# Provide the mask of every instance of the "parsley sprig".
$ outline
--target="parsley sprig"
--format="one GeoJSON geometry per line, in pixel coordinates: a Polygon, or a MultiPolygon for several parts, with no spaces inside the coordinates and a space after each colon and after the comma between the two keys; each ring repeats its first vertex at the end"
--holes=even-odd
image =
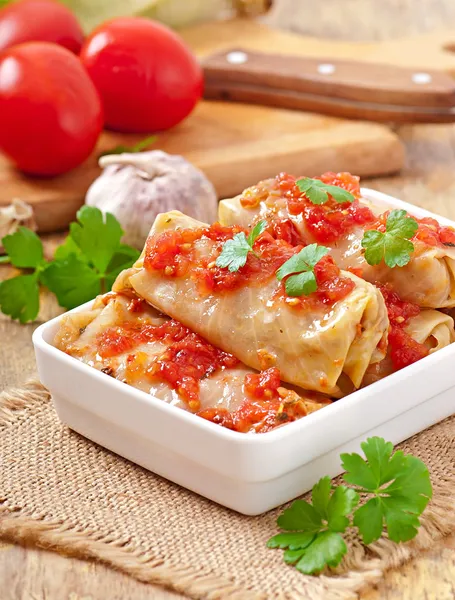
{"type": "Polygon", "coordinates": [[[281,281],[286,277],[285,284],[286,295],[295,297],[305,295],[309,295],[317,290],[317,283],[314,271],[316,265],[330,250],[326,247],[312,244],[305,247],[298,253],[294,255],[289,259],[277,270],[276,275],[277,279],[281,281]]]}
{"type": "Polygon", "coordinates": [[[327,184],[320,180],[305,177],[296,181],[296,184],[299,189],[313,204],[320,205],[325,203],[329,200],[329,196],[333,198],[338,203],[354,202],[355,198],[354,195],[342,188],[334,185],[327,184]]]}
{"type": "Polygon", "coordinates": [[[250,252],[254,253],[253,247],[254,243],[258,237],[267,228],[267,223],[264,219],[256,224],[248,236],[243,232],[234,235],[232,239],[227,240],[223,245],[222,251],[216,260],[216,266],[223,268],[227,268],[231,272],[235,272],[245,265],[250,252]]]}
{"type": "Polygon", "coordinates": [[[0,308],[2,312],[23,323],[32,321],[37,317],[39,310],[39,293],[40,285],[44,285],[55,294],[60,305],[65,308],[70,309],[81,304],[110,289],[117,275],[124,269],[132,265],[139,255],[137,250],[120,242],[123,232],[118,222],[112,214],[103,215],[100,210],[94,207],[83,206],[77,213],[77,222],[71,224],[70,233],[63,244],[58,247],[52,261],[45,261],[42,242],[36,234],[25,227],[21,227],[13,234],[4,237],[2,243],[7,253],[4,262],[9,262],[15,267],[31,271],[0,282],[0,308]]]}
{"type": "Polygon", "coordinates": [[[365,459],[356,453],[341,455],[343,467],[346,471],[343,477],[346,482],[357,487],[333,486],[329,477],[323,477],[313,486],[311,503],[301,499],[294,501],[277,519],[278,526],[286,532],[274,536],[267,543],[268,547],[285,549],[283,558],[286,563],[293,565],[302,573],[313,574],[320,572],[327,566],[336,567],[348,550],[342,535],[351,524],[356,527],[365,545],[379,539],[385,526],[389,539],[399,543],[414,538],[420,525],[419,518],[433,495],[428,469],[421,460],[413,456],[407,456],[400,450],[393,453],[393,444],[375,436],[361,444],[365,459]],[[357,508],[361,495],[370,497],[363,505],[357,508]]]}
{"type": "Polygon", "coordinates": [[[394,209],[389,214],[386,221],[386,229],[385,233],[375,230],[368,230],[364,234],[361,244],[365,251],[365,260],[371,265],[378,265],[383,259],[385,264],[391,268],[405,266],[410,260],[411,255],[414,250],[414,245],[410,240],[414,235],[418,228],[418,223],[414,218],[407,216],[407,211],[400,209],[394,209]]]}
{"type": "Polygon", "coordinates": [[[7,254],[3,262],[9,262],[16,268],[29,270],[31,272],[8,279],[0,283],[0,309],[6,314],[10,315],[13,319],[17,319],[22,323],[33,320],[37,316],[39,309],[39,283],[42,283],[43,273],[47,266],[47,262],[44,258],[42,243],[39,237],[31,230],[21,226],[15,233],[5,236],[1,241],[7,254]]]}
{"type": "Polygon", "coordinates": [[[368,544],[380,538],[385,523],[390,540],[398,542],[411,540],[417,533],[417,529],[420,525],[419,516],[426,507],[432,495],[432,490],[428,470],[423,462],[412,456],[407,456],[400,450],[393,454],[393,444],[375,436],[361,444],[366,460],[355,453],[341,455],[343,468],[347,471],[343,477],[346,482],[355,485],[358,492],[373,496],[354,513],[354,524],[358,529],[364,543],[368,544]]]}

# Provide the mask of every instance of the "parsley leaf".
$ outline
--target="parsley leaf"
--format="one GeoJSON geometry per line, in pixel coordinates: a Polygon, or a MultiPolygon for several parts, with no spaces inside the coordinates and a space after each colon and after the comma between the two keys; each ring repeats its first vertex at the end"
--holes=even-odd
{"type": "Polygon", "coordinates": [[[393,445],[376,436],[361,444],[366,460],[355,453],[341,455],[343,467],[346,471],[343,477],[346,482],[356,485],[359,492],[374,495],[366,503],[355,511],[353,524],[358,528],[364,543],[368,544],[378,539],[381,535],[384,523],[387,528],[389,538],[396,542],[412,539],[417,533],[417,529],[420,524],[418,517],[424,510],[432,496],[432,489],[428,470],[424,463],[414,456],[405,456],[401,450],[393,453],[393,445]]]}
{"type": "Polygon", "coordinates": [[[276,275],[277,279],[281,280],[287,277],[285,284],[286,293],[290,296],[295,296],[308,295],[317,290],[317,282],[314,272],[314,268],[319,261],[329,252],[328,248],[316,244],[312,244],[302,249],[300,252],[294,255],[289,259],[277,270],[276,275]]]}
{"type": "Polygon", "coordinates": [[[283,531],[267,541],[267,547],[285,549],[283,556],[285,562],[306,574],[319,573],[325,566],[336,567],[348,550],[342,535],[351,524],[357,527],[364,544],[368,544],[380,538],[385,524],[390,539],[397,542],[407,541],[414,538],[420,525],[419,517],[433,495],[428,470],[422,461],[415,457],[406,455],[400,450],[393,453],[393,444],[378,437],[373,437],[361,444],[365,458],[356,453],[340,455],[346,472],[343,476],[346,482],[355,485],[355,489],[342,485],[333,487],[329,477],[323,477],[313,486],[311,503],[301,499],[295,501],[277,518],[277,524],[283,531]],[[359,493],[371,496],[363,506],[356,508],[360,497],[359,493]],[[352,524],[350,518],[351,512],[353,516],[352,524]]]}
{"type": "Polygon", "coordinates": [[[231,239],[227,240],[223,245],[222,251],[216,260],[216,266],[223,268],[227,268],[231,272],[235,272],[237,271],[246,264],[248,253],[252,251],[252,248],[243,232],[240,232],[231,239]]]}
{"type": "Polygon", "coordinates": [[[409,261],[414,248],[413,243],[409,241],[414,235],[418,228],[418,223],[414,218],[408,217],[405,210],[395,209],[390,212],[386,221],[386,229],[385,233],[375,230],[368,230],[364,234],[361,244],[365,251],[365,258],[369,265],[377,265],[383,260],[388,267],[393,268],[397,266],[402,267],[406,265],[409,261]]]}
{"type": "Polygon", "coordinates": [[[253,247],[254,243],[258,237],[262,234],[267,227],[267,222],[266,220],[262,220],[257,223],[253,228],[247,238],[247,240],[250,246],[253,247]]]}
{"type": "Polygon", "coordinates": [[[222,250],[216,261],[216,266],[223,268],[227,268],[231,272],[237,272],[241,267],[245,266],[249,252],[253,252],[253,246],[258,236],[267,228],[267,221],[259,221],[254,227],[247,237],[243,231],[234,235],[232,239],[227,240],[223,245],[222,250]]]}
{"type": "Polygon", "coordinates": [[[56,295],[59,304],[67,309],[71,309],[92,299],[97,295],[101,293],[101,282],[100,277],[85,261],[75,254],[71,254],[66,258],[54,261],[45,269],[40,279],[47,288],[56,295]]]}
{"type": "Polygon", "coordinates": [[[38,279],[36,274],[27,274],[8,279],[0,282],[0,308],[3,313],[9,315],[12,319],[17,319],[23,324],[36,319],[39,311],[39,292],[38,279]]]}
{"type": "Polygon", "coordinates": [[[296,184],[300,191],[305,194],[312,203],[318,205],[326,203],[329,199],[329,195],[338,203],[354,202],[355,196],[343,188],[333,185],[326,184],[318,179],[313,179],[306,177],[296,180],[296,184]]]}
{"type": "Polygon", "coordinates": [[[17,231],[3,238],[2,243],[7,253],[4,262],[9,262],[17,268],[32,269],[33,273],[20,275],[0,282],[0,308],[3,313],[23,323],[34,320],[37,316],[39,311],[39,281],[43,270],[47,264],[44,258],[43,246],[39,237],[31,230],[21,226],[17,231]]]}
{"type": "Polygon", "coordinates": [[[120,240],[123,234],[122,228],[116,218],[110,213],[107,212],[104,219],[102,212],[97,208],[84,205],[77,213],[78,222],[71,223],[70,228],[70,234],[76,244],[100,273],[105,274],[109,263],[113,255],[118,249],[120,245],[120,240]]]}
{"type": "Polygon", "coordinates": [[[2,241],[4,248],[8,255],[13,266],[20,268],[35,268],[43,262],[43,247],[40,238],[31,230],[21,225],[15,233],[5,236],[2,241]]]}
{"type": "Polygon", "coordinates": [[[347,551],[347,547],[342,537],[337,533],[329,531],[324,531],[317,534],[315,538],[308,547],[293,551],[287,550],[283,557],[285,562],[289,564],[295,564],[296,569],[305,574],[312,574],[317,573],[323,570],[325,566],[329,566],[336,567],[341,561],[347,551]]]}
{"type": "Polygon", "coordinates": [[[58,260],[61,259],[66,259],[71,254],[75,254],[81,258],[85,257],[79,247],[74,240],[71,235],[68,235],[64,241],[61,245],[56,248],[54,255],[54,259],[58,260]]]}
{"type": "Polygon", "coordinates": [[[353,490],[344,486],[338,486],[332,491],[330,477],[324,477],[312,487],[312,505],[304,500],[297,500],[277,518],[277,523],[280,528],[293,533],[281,533],[271,538],[267,545],[271,548],[288,548],[284,554],[284,560],[289,564],[295,564],[296,568],[304,573],[309,574],[321,571],[326,565],[337,566],[348,549],[340,533],[344,532],[349,524],[347,516],[358,503],[359,495],[353,490]]]}

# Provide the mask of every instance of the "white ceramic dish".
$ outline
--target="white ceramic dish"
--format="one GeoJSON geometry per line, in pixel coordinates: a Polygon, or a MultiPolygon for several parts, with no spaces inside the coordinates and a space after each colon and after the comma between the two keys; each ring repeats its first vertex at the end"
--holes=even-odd
{"type": "MultiPolygon", "coordinates": [[[[396,444],[455,412],[455,343],[384,379],[304,418],[267,433],[255,435],[234,432],[167,404],[108,376],[82,363],[53,347],[52,341],[58,328],[59,317],[39,327],[33,337],[40,379],[51,391],[59,418],[71,428],[88,438],[162,476],[223,505],[248,515],[260,514],[305,492],[323,475],[335,476],[342,471],[339,456],[341,452],[358,451],[360,442],[372,435],[380,435],[396,444]]],[[[436,215],[374,191],[363,189],[364,197],[387,207],[403,208],[420,217],[436,215]]],[[[436,217],[441,223],[455,227],[455,223],[441,217],[436,217]]],[[[85,310],[88,304],[73,311],[85,310]]]]}

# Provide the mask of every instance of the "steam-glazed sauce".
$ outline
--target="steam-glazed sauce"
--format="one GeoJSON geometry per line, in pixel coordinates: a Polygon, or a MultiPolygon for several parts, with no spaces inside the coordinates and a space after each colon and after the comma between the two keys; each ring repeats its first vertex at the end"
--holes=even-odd
{"type": "MultiPolygon", "coordinates": [[[[297,393],[281,387],[281,376],[276,366],[257,373],[247,373],[244,378],[243,387],[244,399],[236,410],[229,411],[224,408],[214,407],[201,410],[200,401],[200,384],[202,380],[222,371],[226,372],[239,366],[239,360],[231,355],[218,349],[177,321],[170,320],[158,325],[147,324],[129,321],[104,329],[97,337],[95,342],[97,353],[107,366],[103,370],[109,374],[114,374],[115,368],[109,366],[109,360],[128,352],[127,360],[128,383],[134,385],[135,377],[142,378],[146,377],[151,383],[160,381],[169,385],[187,405],[189,410],[210,421],[240,432],[263,432],[306,415],[308,411],[308,405],[297,393]],[[164,344],[164,350],[153,362],[147,361],[147,355],[142,345],[158,341],[164,344]]],[[[138,313],[138,303],[131,303],[129,310],[138,313]]],[[[310,398],[312,393],[305,393],[310,398]]]]}
{"type": "MultiPolygon", "coordinates": [[[[258,236],[253,246],[253,252],[248,253],[245,265],[234,272],[225,267],[219,267],[216,263],[225,242],[242,232],[246,235],[247,231],[237,227],[223,227],[217,223],[209,227],[192,230],[178,230],[168,231],[156,236],[152,236],[147,242],[144,266],[149,271],[157,270],[169,277],[179,277],[188,276],[198,281],[198,289],[202,294],[225,293],[247,286],[258,286],[275,277],[276,271],[292,256],[302,249],[302,245],[295,245],[283,239],[276,239],[267,230],[258,236]],[[197,242],[205,238],[214,242],[208,254],[199,257],[196,248],[197,242]]],[[[311,294],[311,299],[302,296],[300,302],[293,298],[291,304],[300,307],[321,303],[332,304],[344,298],[354,289],[355,285],[352,280],[341,275],[341,271],[329,256],[324,256],[315,267],[314,271],[318,287],[317,291],[311,294]]],[[[275,297],[287,297],[283,281],[275,297]]],[[[288,227],[286,237],[295,239],[294,232],[288,227]]]]}
{"type": "Polygon", "coordinates": [[[247,190],[240,199],[241,205],[245,208],[255,208],[262,202],[275,195],[286,200],[289,214],[295,216],[299,215],[305,223],[305,228],[315,241],[321,244],[329,244],[335,242],[358,226],[362,226],[375,221],[375,217],[371,210],[359,202],[360,194],[359,178],[348,173],[336,173],[328,172],[317,178],[327,184],[340,187],[353,194],[355,198],[354,202],[338,203],[330,196],[326,203],[319,205],[314,204],[296,185],[297,178],[286,173],[281,173],[273,180],[261,183],[247,190]]]}
{"type": "Polygon", "coordinates": [[[404,329],[411,317],[416,316],[420,313],[420,308],[415,304],[403,301],[400,298],[392,289],[389,285],[378,286],[383,294],[387,308],[390,325],[388,340],[390,355],[394,367],[397,371],[415,362],[428,355],[429,352],[425,345],[419,343],[410,336],[404,329]]]}

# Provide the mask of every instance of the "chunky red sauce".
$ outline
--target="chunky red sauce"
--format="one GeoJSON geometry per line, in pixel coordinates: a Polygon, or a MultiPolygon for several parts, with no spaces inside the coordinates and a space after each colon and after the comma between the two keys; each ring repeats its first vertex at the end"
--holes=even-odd
{"type": "Polygon", "coordinates": [[[180,396],[187,402],[192,410],[197,410],[199,406],[199,381],[203,378],[209,376],[218,370],[235,367],[239,362],[235,357],[216,348],[199,336],[175,320],[170,320],[160,325],[150,325],[126,323],[116,327],[112,327],[102,332],[97,339],[98,354],[103,358],[107,358],[131,351],[138,346],[145,343],[155,341],[160,341],[170,345],[147,372],[147,376],[153,379],[167,382],[171,388],[177,390],[180,396]]]}
{"type": "Polygon", "coordinates": [[[295,224],[289,219],[273,219],[269,221],[269,225],[266,231],[276,240],[281,240],[286,242],[292,246],[305,245],[305,243],[295,224]]]}
{"type": "Polygon", "coordinates": [[[333,243],[357,226],[372,222],[376,219],[370,209],[362,205],[358,201],[360,194],[359,178],[348,173],[333,173],[329,172],[322,175],[319,179],[325,183],[343,188],[355,196],[356,201],[339,204],[331,198],[323,205],[315,205],[299,189],[296,184],[297,178],[286,173],[278,174],[273,183],[267,182],[262,182],[246,191],[241,198],[241,205],[247,208],[255,208],[261,201],[278,192],[280,197],[286,198],[288,211],[292,215],[302,215],[306,228],[312,235],[313,239],[320,243],[333,243]]]}
{"type": "Polygon", "coordinates": [[[428,355],[428,349],[423,345],[414,340],[404,329],[410,318],[420,313],[420,308],[416,305],[408,302],[402,301],[398,295],[387,285],[383,285],[379,287],[384,297],[387,308],[390,325],[388,340],[390,352],[390,356],[395,369],[398,370],[415,362],[428,355]]]}
{"type": "Polygon", "coordinates": [[[244,384],[246,393],[253,398],[260,398],[258,399],[277,397],[277,391],[280,386],[280,372],[276,367],[272,367],[257,374],[247,374],[245,377],[244,384]]]}
{"type": "Polygon", "coordinates": [[[332,197],[323,205],[315,205],[300,191],[295,182],[299,179],[282,172],[277,178],[277,184],[281,193],[287,200],[288,209],[290,214],[295,215],[301,214],[305,221],[306,227],[317,242],[324,243],[332,243],[349,232],[357,226],[374,221],[374,216],[370,209],[360,204],[357,200],[360,196],[359,178],[348,173],[325,173],[319,179],[325,183],[343,188],[353,194],[356,199],[351,203],[337,203],[332,197]]]}
{"type": "MultiPolygon", "coordinates": [[[[282,264],[303,248],[300,244],[296,246],[284,239],[276,239],[272,234],[277,234],[277,227],[283,227],[283,223],[276,224],[275,230],[263,232],[256,240],[253,247],[254,251],[249,253],[245,265],[235,272],[216,266],[216,260],[222,250],[223,243],[241,231],[239,227],[223,227],[217,223],[206,228],[195,230],[178,230],[166,232],[147,241],[144,265],[147,270],[157,270],[169,277],[179,277],[187,275],[197,282],[200,294],[229,292],[245,286],[258,286],[270,280],[282,264]],[[210,252],[207,256],[196,257],[194,243],[204,237],[214,242],[210,252]]],[[[322,259],[315,267],[315,274],[319,289],[311,297],[312,303],[333,303],[347,296],[355,286],[352,280],[342,276],[340,270],[329,256],[322,259]]],[[[292,238],[291,242],[298,241],[293,230],[284,223],[287,233],[285,237],[292,238]]],[[[291,305],[309,306],[308,298],[302,298],[300,302],[293,298],[291,305]]],[[[283,285],[278,296],[286,296],[283,285]]]]}
{"type": "MultiPolygon", "coordinates": [[[[181,398],[186,401],[190,410],[209,420],[234,430],[243,432],[250,431],[258,424],[257,431],[267,431],[285,422],[292,421],[305,415],[307,411],[301,402],[285,405],[279,393],[280,383],[280,372],[275,366],[259,373],[246,374],[244,381],[245,399],[236,411],[229,412],[225,409],[213,408],[200,411],[199,391],[200,381],[218,371],[236,367],[240,363],[235,357],[216,348],[175,320],[170,320],[160,325],[150,325],[127,323],[107,329],[97,337],[97,353],[103,358],[110,358],[120,354],[131,352],[140,345],[152,341],[161,341],[169,345],[158,360],[141,373],[151,380],[166,382],[171,388],[176,390],[181,398]]],[[[135,355],[130,353],[126,361],[132,363],[135,355]]]]}
{"type": "MultiPolygon", "coordinates": [[[[331,198],[325,204],[315,205],[301,192],[296,184],[297,178],[286,173],[281,173],[273,180],[268,180],[261,182],[245,191],[240,200],[243,207],[248,208],[255,208],[263,201],[274,196],[286,199],[288,211],[292,215],[301,215],[305,223],[305,227],[311,234],[314,240],[322,244],[331,244],[347,234],[357,226],[384,231],[389,210],[377,218],[370,209],[359,202],[360,194],[359,177],[346,173],[337,173],[328,172],[317,178],[327,184],[338,186],[350,192],[355,196],[356,200],[351,203],[338,203],[331,198]]],[[[455,230],[450,227],[440,225],[437,220],[430,218],[415,218],[419,226],[413,240],[419,240],[431,246],[455,246],[455,230]]],[[[294,245],[301,243],[288,225],[281,227],[275,224],[276,232],[269,230],[273,237],[285,240],[294,245]]]]}
{"type": "MultiPolygon", "coordinates": [[[[263,432],[268,431],[283,423],[295,420],[308,414],[305,406],[297,394],[280,388],[280,371],[275,367],[256,373],[247,374],[244,379],[244,387],[245,399],[237,410],[230,412],[225,409],[215,408],[200,410],[199,390],[200,381],[218,371],[236,367],[239,362],[235,357],[216,348],[175,320],[170,320],[160,325],[150,325],[127,323],[107,329],[97,337],[97,353],[103,358],[109,358],[125,353],[131,352],[141,344],[158,340],[170,345],[157,361],[140,373],[153,381],[163,381],[178,392],[179,396],[188,403],[188,408],[200,416],[213,422],[237,431],[244,432],[252,431],[263,432]],[[282,397],[289,393],[294,395],[296,401],[285,403],[282,397]]],[[[134,354],[130,354],[126,361],[134,363],[134,354]]]]}
{"type": "Polygon", "coordinates": [[[298,400],[291,403],[285,403],[279,393],[280,377],[279,370],[273,367],[260,373],[246,375],[244,387],[247,397],[237,410],[230,412],[222,408],[211,408],[199,411],[197,415],[235,431],[242,432],[256,431],[258,433],[269,431],[284,423],[293,421],[306,415],[307,410],[303,402],[298,400]]]}

